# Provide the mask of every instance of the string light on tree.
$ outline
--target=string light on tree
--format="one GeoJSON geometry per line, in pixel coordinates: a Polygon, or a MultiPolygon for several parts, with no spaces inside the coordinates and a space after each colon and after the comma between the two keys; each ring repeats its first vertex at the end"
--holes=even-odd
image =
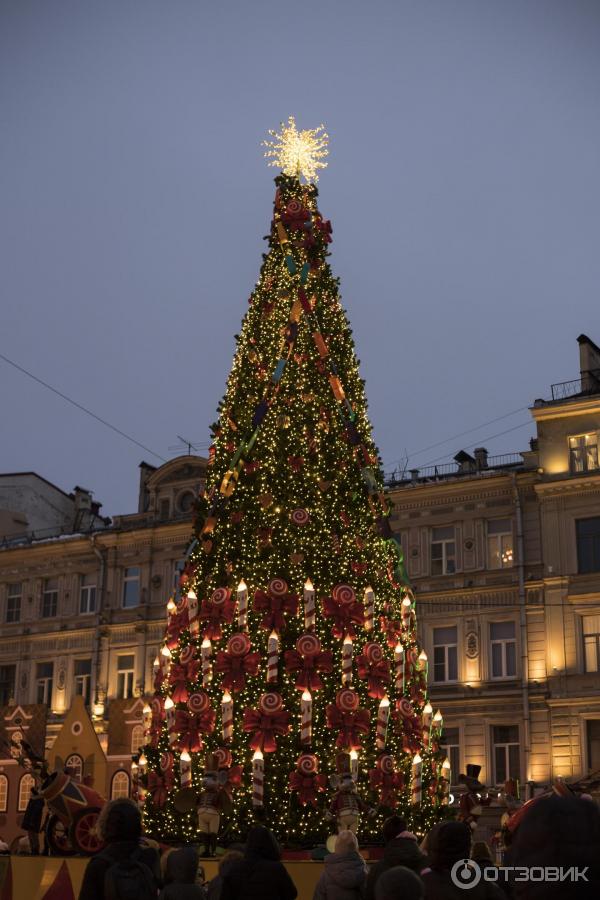
{"type": "Polygon", "coordinates": [[[328,155],[328,136],[322,124],[316,129],[298,131],[294,116],[289,116],[287,124],[281,123],[279,132],[272,130],[268,130],[272,140],[265,140],[263,144],[267,149],[263,155],[270,160],[268,165],[280,168],[285,174],[299,178],[303,176],[308,182],[316,182],[318,178],[317,170],[327,167],[327,163],[323,161],[328,155]]]}

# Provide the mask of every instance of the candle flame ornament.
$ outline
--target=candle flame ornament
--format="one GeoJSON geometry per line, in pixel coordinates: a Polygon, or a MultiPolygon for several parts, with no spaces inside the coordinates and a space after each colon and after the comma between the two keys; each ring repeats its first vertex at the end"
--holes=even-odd
{"type": "Polygon", "coordinates": [[[241,580],[238,585],[237,591],[238,613],[238,626],[240,629],[245,631],[247,627],[248,588],[244,580],[241,580]]]}
{"type": "Polygon", "coordinates": [[[307,579],[304,588],[303,598],[304,606],[304,614],[305,630],[307,631],[314,630],[316,618],[315,595],[314,587],[310,579],[307,579]]]}
{"type": "Polygon", "coordinates": [[[301,744],[306,746],[311,744],[312,738],[312,695],[308,690],[304,690],[301,699],[301,744]]]}
{"type": "Polygon", "coordinates": [[[329,137],[322,124],[315,129],[298,131],[294,116],[289,116],[287,124],[281,123],[279,132],[270,129],[268,133],[272,139],[263,141],[263,146],[267,148],[264,155],[269,161],[268,165],[280,168],[285,174],[299,178],[303,176],[307,182],[316,182],[318,178],[318,170],[327,167],[327,163],[323,161],[328,155],[328,148],[329,137]]]}
{"type": "Polygon", "coordinates": [[[390,713],[390,703],[389,699],[386,695],[382,699],[379,705],[376,727],[376,746],[378,750],[382,750],[386,747],[388,725],[390,713]]]}
{"type": "Polygon", "coordinates": [[[263,754],[260,750],[256,750],[252,758],[252,804],[254,808],[259,808],[263,806],[264,790],[264,759],[263,754]]]}
{"type": "Polygon", "coordinates": [[[222,723],[222,737],[225,742],[231,742],[233,739],[233,700],[231,695],[227,689],[223,694],[221,703],[222,723]]]}
{"type": "Polygon", "coordinates": [[[203,686],[208,686],[212,679],[212,664],[211,660],[212,650],[212,643],[207,637],[202,641],[201,648],[202,674],[202,682],[203,686]]]}
{"type": "Polygon", "coordinates": [[[413,757],[412,767],[411,798],[413,806],[420,806],[422,799],[422,758],[418,753],[413,757]]]}

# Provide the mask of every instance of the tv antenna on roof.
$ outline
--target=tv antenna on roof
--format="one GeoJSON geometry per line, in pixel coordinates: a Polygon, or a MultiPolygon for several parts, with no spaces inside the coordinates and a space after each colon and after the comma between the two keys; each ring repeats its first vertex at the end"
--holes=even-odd
{"type": "Polygon", "coordinates": [[[192,441],[178,434],[177,437],[181,443],[177,445],[171,446],[167,449],[172,452],[176,451],[180,454],[185,448],[188,455],[192,455],[192,452],[199,453],[204,448],[208,448],[208,442],[192,441]]]}

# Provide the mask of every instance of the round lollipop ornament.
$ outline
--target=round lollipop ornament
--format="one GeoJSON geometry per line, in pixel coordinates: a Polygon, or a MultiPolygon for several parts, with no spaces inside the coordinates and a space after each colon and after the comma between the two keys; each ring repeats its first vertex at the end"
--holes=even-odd
{"type": "Polygon", "coordinates": [[[241,657],[245,655],[249,652],[251,646],[249,637],[243,633],[236,633],[229,638],[227,644],[227,650],[233,657],[241,657]]]}
{"type": "Polygon", "coordinates": [[[342,711],[353,711],[357,709],[359,705],[359,696],[354,690],[346,688],[337,692],[336,697],[336,706],[342,711]]]}
{"type": "Polygon", "coordinates": [[[259,701],[259,709],[265,714],[272,714],[280,711],[283,707],[283,701],[281,695],[276,692],[266,692],[261,695],[259,701]]]}
{"type": "Polygon", "coordinates": [[[344,584],[338,584],[333,588],[332,595],[334,600],[339,603],[344,605],[352,603],[356,601],[356,595],[354,590],[350,585],[344,584]]]}
{"type": "Polygon", "coordinates": [[[285,595],[288,591],[288,586],[285,580],[280,578],[272,579],[268,586],[268,591],[271,595],[276,597],[285,595]]]}
{"type": "Polygon", "coordinates": [[[296,651],[303,657],[312,657],[318,655],[321,651],[321,644],[317,636],[311,633],[300,636],[296,642],[296,651]]]}

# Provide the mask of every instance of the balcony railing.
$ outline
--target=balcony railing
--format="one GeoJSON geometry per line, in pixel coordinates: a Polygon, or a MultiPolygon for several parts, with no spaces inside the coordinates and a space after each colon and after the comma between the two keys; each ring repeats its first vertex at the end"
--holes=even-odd
{"type": "Polygon", "coordinates": [[[553,401],[558,401],[581,395],[588,395],[600,393],[600,369],[584,371],[580,378],[574,380],[552,384],[551,389],[553,401]]]}
{"type": "Polygon", "coordinates": [[[488,457],[485,465],[480,465],[476,459],[472,464],[459,464],[455,462],[408,470],[396,471],[386,475],[385,484],[389,488],[413,482],[419,482],[441,480],[456,477],[466,477],[504,468],[515,468],[523,465],[523,459],[520,453],[508,453],[488,457]]]}

